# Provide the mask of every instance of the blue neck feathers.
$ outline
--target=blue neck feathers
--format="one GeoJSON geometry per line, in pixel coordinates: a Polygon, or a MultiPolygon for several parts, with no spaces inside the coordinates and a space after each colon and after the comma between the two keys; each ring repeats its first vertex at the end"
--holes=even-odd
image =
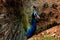
{"type": "Polygon", "coordinates": [[[36,29],[36,24],[37,26],[36,22],[36,18],[35,17],[38,13],[37,9],[36,11],[35,9],[33,15],[32,13],[32,18],[31,23],[32,21],[31,25],[32,26],[28,28],[27,33],[27,38],[30,38],[34,33],[36,29]]]}
{"type": "Polygon", "coordinates": [[[34,33],[36,29],[36,19],[34,17],[32,20],[32,24],[30,28],[28,29],[27,34],[27,38],[30,38],[34,33]]]}

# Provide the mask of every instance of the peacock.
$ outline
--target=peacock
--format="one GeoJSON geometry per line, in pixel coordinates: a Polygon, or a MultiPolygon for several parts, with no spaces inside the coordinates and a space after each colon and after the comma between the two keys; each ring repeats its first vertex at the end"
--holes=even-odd
{"type": "Polygon", "coordinates": [[[37,22],[37,18],[41,19],[40,18],[38,14],[37,8],[34,6],[33,5],[34,11],[32,15],[31,25],[28,27],[27,28],[27,38],[28,38],[32,37],[36,29],[37,22]]]}

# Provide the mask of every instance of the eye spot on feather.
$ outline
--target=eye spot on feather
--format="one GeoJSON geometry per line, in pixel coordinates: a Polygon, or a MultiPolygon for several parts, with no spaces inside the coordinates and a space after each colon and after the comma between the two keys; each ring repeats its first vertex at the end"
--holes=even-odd
{"type": "Polygon", "coordinates": [[[49,16],[53,17],[54,13],[53,12],[49,12],[48,15],[49,16]]]}
{"type": "Polygon", "coordinates": [[[58,5],[54,3],[54,5],[53,3],[51,8],[56,9],[57,9],[58,5]]]}
{"type": "Polygon", "coordinates": [[[55,18],[56,20],[58,17],[58,15],[56,15],[55,18]]]}

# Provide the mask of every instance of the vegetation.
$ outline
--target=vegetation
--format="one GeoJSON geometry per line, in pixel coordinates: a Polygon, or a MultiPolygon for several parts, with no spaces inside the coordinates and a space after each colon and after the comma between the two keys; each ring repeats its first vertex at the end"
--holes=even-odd
{"type": "Polygon", "coordinates": [[[34,38],[31,40],[38,40],[38,38],[34,38]]]}
{"type": "Polygon", "coordinates": [[[53,36],[49,35],[45,35],[43,36],[45,40],[58,40],[58,36],[56,35],[53,36]]]}

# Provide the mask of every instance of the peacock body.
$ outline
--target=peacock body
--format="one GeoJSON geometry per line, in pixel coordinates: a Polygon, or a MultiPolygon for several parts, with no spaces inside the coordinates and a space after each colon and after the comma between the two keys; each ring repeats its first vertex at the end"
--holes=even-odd
{"type": "Polygon", "coordinates": [[[35,16],[37,16],[38,12],[39,11],[35,10],[34,11],[32,15],[31,26],[28,26],[27,31],[27,38],[30,38],[34,33],[36,29],[37,22],[35,16]]]}

